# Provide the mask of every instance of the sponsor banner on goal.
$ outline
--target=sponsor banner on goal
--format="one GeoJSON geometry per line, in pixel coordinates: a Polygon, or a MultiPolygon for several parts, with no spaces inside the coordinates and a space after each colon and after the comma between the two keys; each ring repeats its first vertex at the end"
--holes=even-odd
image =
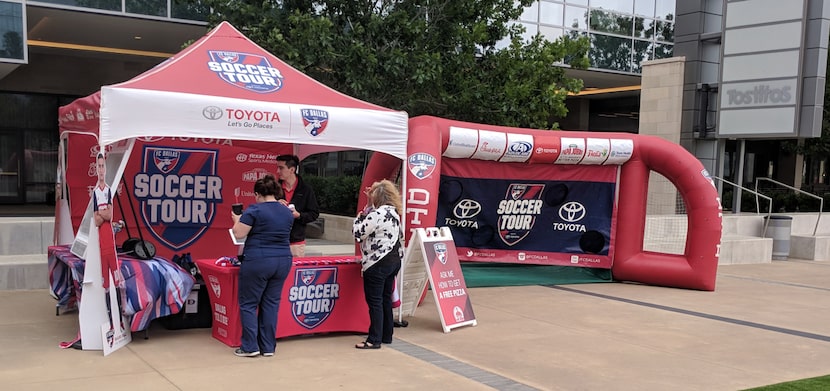
{"type": "Polygon", "coordinates": [[[521,171],[504,164],[489,164],[485,162],[466,163],[445,161],[440,183],[436,225],[450,227],[460,259],[481,262],[502,262],[610,268],[613,251],[617,166],[522,166],[521,171]],[[477,178],[473,172],[487,172],[487,178],[477,178]]]}

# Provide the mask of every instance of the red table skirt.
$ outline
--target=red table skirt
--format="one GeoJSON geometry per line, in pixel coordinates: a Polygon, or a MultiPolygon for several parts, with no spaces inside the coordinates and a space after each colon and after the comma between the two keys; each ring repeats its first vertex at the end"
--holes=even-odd
{"type": "MultiPolygon", "coordinates": [[[[291,271],[284,285],[278,316],[277,338],[309,334],[335,332],[368,332],[369,322],[368,311],[363,292],[363,282],[360,273],[361,268],[359,258],[352,256],[320,256],[314,257],[295,258],[291,271]]],[[[195,261],[207,285],[213,313],[212,333],[213,337],[232,347],[240,347],[241,333],[241,325],[238,307],[238,266],[218,266],[215,259],[199,259],[195,261]]]]}

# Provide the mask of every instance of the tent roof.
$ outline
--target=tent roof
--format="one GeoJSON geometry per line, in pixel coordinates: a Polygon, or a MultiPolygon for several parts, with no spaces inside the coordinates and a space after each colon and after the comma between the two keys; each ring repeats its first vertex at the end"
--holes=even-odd
{"type": "Polygon", "coordinates": [[[202,137],[280,142],[314,146],[315,150],[366,149],[380,151],[405,160],[407,137],[407,114],[356,99],[329,88],[288,65],[247,38],[227,22],[223,22],[205,36],[171,58],[135,78],[116,85],[106,86],[99,92],[62,107],[60,113],[61,131],[82,131],[99,134],[99,144],[104,145],[135,137],[202,137]],[[93,110],[100,103],[100,112],[93,110]]]}
{"type": "Polygon", "coordinates": [[[116,88],[130,88],[176,92],[276,102],[288,102],[300,104],[358,108],[386,111],[393,110],[356,99],[336,91],[293,68],[249,39],[227,22],[222,23],[185,49],[159,65],[132,79],[112,86],[116,88]],[[265,77],[274,79],[274,83],[261,85],[237,80],[238,76],[261,77],[262,70],[267,71],[265,77]],[[211,69],[208,62],[218,62],[213,66],[228,69],[232,67],[241,68],[242,72],[232,71],[228,73],[211,69]],[[281,78],[272,75],[263,65],[277,70],[281,78]]]}

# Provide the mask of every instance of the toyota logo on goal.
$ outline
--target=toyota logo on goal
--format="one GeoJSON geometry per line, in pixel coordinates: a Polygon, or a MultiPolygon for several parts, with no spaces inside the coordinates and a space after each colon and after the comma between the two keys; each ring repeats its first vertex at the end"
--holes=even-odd
{"type": "Polygon", "coordinates": [[[477,201],[469,199],[464,199],[454,206],[453,213],[458,219],[466,219],[474,217],[480,213],[482,208],[480,204],[477,201]]]}
{"type": "Polygon", "coordinates": [[[570,223],[574,223],[581,220],[585,217],[586,211],[585,207],[579,202],[572,201],[564,204],[560,207],[558,213],[560,218],[565,221],[570,223]]]}

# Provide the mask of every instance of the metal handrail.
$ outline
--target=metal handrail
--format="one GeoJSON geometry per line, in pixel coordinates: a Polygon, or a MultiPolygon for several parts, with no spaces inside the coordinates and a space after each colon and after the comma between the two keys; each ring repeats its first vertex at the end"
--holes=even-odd
{"type": "Polygon", "coordinates": [[[756,213],[760,214],[760,207],[758,197],[765,198],[768,202],[768,210],[767,215],[765,219],[763,231],[761,236],[765,237],[766,232],[769,222],[772,211],[772,198],[759,193],[759,192],[753,190],[737,184],[716,176],[712,176],[712,179],[716,179],[722,182],[752,193],[756,195],[756,213]]]}
{"type": "Polygon", "coordinates": [[[812,236],[815,236],[818,228],[821,216],[823,209],[823,198],[803,190],[794,187],[774,180],[769,178],[764,177],[760,177],[755,179],[755,190],[758,191],[758,185],[760,180],[765,180],[776,184],[817,199],[820,201],[820,205],[817,218],[816,224],[812,236]]]}

